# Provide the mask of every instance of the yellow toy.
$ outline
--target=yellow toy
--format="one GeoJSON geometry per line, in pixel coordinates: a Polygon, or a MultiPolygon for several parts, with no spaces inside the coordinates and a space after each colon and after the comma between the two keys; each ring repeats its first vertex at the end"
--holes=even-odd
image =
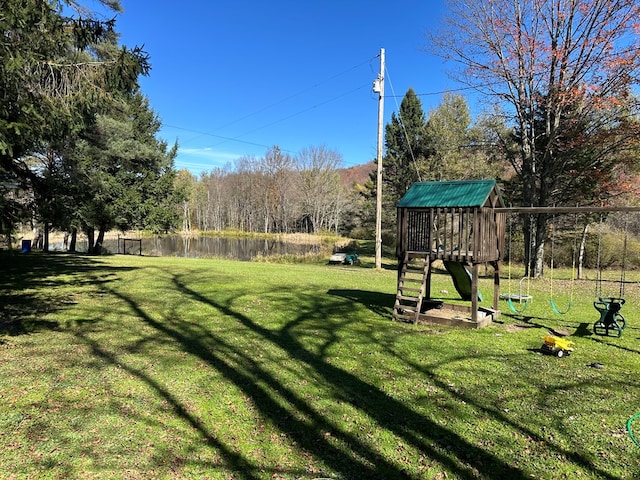
{"type": "Polygon", "coordinates": [[[574,343],[566,339],[557,337],[550,335],[544,337],[544,342],[540,350],[544,353],[557,356],[559,358],[570,354],[573,350],[574,343]]]}

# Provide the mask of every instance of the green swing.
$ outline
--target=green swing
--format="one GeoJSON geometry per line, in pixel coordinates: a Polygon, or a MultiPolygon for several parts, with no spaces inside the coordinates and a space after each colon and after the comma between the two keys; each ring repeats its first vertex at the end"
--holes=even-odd
{"type": "Polygon", "coordinates": [[[501,295],[501,298],[506,300],[511,311],[516,314],[521,314],[525,312],[533,299],[529,292],[530,290],[530,276],[523,277],[519,283],[519,294],[512,293],[511,288],[511,270],[512,234],[512,222],[509,222],[509,237],[508,260],[508,294],[501,295]],[[527,281],[527,289],[526,294],[523,293],[522,282],[526,279],[527,281]],[[516,300],[519,306],[521,307],[516,307],[516,300]]]}

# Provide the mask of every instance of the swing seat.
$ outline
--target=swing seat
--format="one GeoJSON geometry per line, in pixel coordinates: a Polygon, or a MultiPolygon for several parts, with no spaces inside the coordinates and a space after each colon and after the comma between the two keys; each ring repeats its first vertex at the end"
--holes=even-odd
{"type": "Polygon", "coordinates": [[[530,295],[526,294],[506,293],[502,293],[504,294],[500,294],[500,299],[506,301],[510,300],[513,302],[523,303],[531,301],[534,298],[530,295]]]}
{"type": "Polygon", "coordinates": [[[500,298],[507,301],[510,309],[514,313],[518,314],[522,314],[527,308],[533,299],[533,297],[527,293],[523,293],[523,288],[522,284],[524,280],[530,280],[530,277],[523,277],[519,282],[519,294],[511,293],[510,288],[508,293],[500,295],[500,298]],[[516,307],[516,302],[521,306],[516,307]]]}
{"type": "Polygon", "coordinates": [[[567,314],[571,309],[573,305],[573,300],[570,300],[568,305],[566,309],[562,310],[558,307],[553,298],[551,298],[550,301],[550,305],[552,309],[556,314],[563,315],[567,314]]]}
{"type": "Polygon", "coordinates": [[[594,324],[593,329],[595,334],[603,336],[620,337],[625,327],[626,322],[622,314],[619,313],[625,301],[623,298],[615,297],[600,297],[598,301],[594,302],[594,306],[600,314],[600,319],[594,324]]]}

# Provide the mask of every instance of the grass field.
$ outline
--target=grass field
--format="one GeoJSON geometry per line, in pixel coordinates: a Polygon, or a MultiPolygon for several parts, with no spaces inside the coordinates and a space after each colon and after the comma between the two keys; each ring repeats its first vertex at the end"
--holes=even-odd
{"type": "MultiPolygon", "coordinates": [[[[554,272],[555,301],[565,307],[573,293],[574,304],[568,315],[556,315],[549,306],[549,279],[532,281],[528,288],[535,301],[519,316],[502,303],[503,316],[491,326],[476,331],[391,322],[397,272],[358,267],[121,256],[24,255],[0,253],[0,478],[182,479],[193,478],[234,479],[478,479],[631,479],[640,477],[640,450],[626,430],[626,421],[640,410],[640,289],[637,274],[628,272],[625,290],[627,326],[621,338],[604,338],[590,333],[599,313],[593,308],[594,281],[571,284],[565,271],[554,272]],[[567,333],[576,346],[572,355],[561,359],[538,352],[546,332],[567,333]]],[[[455,291],[448,276],[437,273],[432,290],[453,301],[455,291]]],[[[618,295],[618,283],[604,284],[605,294],[618,295]]],[[[480,287],[490,297],[491,281],[488,277],[480,287]]]]}

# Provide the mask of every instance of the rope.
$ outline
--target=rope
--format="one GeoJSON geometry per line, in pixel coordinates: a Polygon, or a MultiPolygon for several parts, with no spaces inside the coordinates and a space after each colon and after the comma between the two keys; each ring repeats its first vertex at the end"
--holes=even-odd
{"type": "Polygon", "coordinates": [[[597,264],[596,280],[595,285],[595,297],[599,299],[602,295],[602,276],[601,259],[602,241],[603,221],[603,217],[601,213],[600,218],[600,222],[598,236],[597,264]]]}
{"type": "MultiPolygon", "coordinates": [[[[625,218],[624,236],[622,257],[622,261],[620,277],[619,298],[624,298],[626,278],[626,262],[628,243],[628,214],[625,218]]],[[[602,279],[601,256],[602,242],[603,222],[603,218],[601,214],[600,219],[600,224],[598,238],[597,265],[596,284],[595,298],[602,298],[602,285],[603,279],[602,279]]]]}
{"type": "Polygon", "coordinates": [[[626,271],[626,258],[627,254],[628,232],[628,215],[625,215],[625,231],[623,247],[622,261],[620,281],[620,298],[624,298],[625,289],[626,271]]]}
{"type": "MultiPolygon", "coordinates": [[[[572,250],[572,269],[571,278],[570,297],[568,305],[565,310],[560,310],[553,297],[554,262],[555,234],[555,218],[553,218],[551,226],[552,231],[551,242],[551,254],[550,267],[551,271],[550,278],[550,306],[555,313],[561,315],[567,314],[571,309],[573,305],[574,293],[576,262],[576,244],[575,231],[574,234],[574,238],[572,250]]],[[[576,227],[577,225],[577,216],[576,218],[576,227]]]]}
{"type": "Polygon", "coordinates": [[[640,413],[638,413],[629,418],[627,422],[626,427],[630,437],[634,443],[640,447],[640,442],[636,438],[633,433],[632,429],[632,425],[633,421],[637,418],[640,418],[640,413]]]}
{"type": "MultiPolygon", "coordinates": [[[[529,294],[530,286],[530,276],[527,276],[527,291],[524,305],[520,310],[516,307],[513,301],[511,290],[511,262],[512,242],[513,234],[512,236],[513,225],[513,221],[509,221],[509,242],[508,265],[508,298],[507,300],[509,307],[513,313],[522,314],[528,307],[530,303],[531,297],[529,294]]],[[[518,303],[522,304],[522,289],[520,288],[519,298],[520,302],[518,303]]]]}

